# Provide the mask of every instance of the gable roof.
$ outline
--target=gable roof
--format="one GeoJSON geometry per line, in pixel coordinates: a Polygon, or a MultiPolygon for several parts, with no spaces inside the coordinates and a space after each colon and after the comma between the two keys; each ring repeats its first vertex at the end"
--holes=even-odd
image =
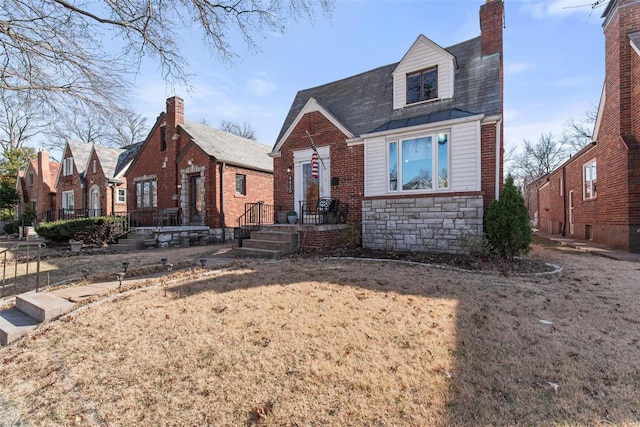
{"type": "MultiPolygon", "coordinates": [[[[58,172],[60,167],[60,163],[56,161],[51,161],[50,159],[49,164],[49,175],[50,175],[47,182],[53,185],[55,182],[57,178],[58,172]]],[[[50,190],[55,192],[55,188],[50,188],[52,189],[50,190]]]]}
{"type": "Polygon", "coordinates": [[[198,146],[208,155],[214,157],[217,161],[232,164],[238,166],[269,172],[273,172],[273,160],[267,155],[270,151],[270,147],[266,145],[232,134],[221,131],[199,123],[189,121],[185,121],[185,124],[180,126],[191,136],[194,143],[198,146]]]}
{"type": "Polygon", "coordinates": [[[124,150],[121,149],[108,147],[94,144],[94,150],[102,168],[104,174],[106,178],[110,179],[114,177],[117,163],[120,156],[124,150]]]}
{"type": "Polygon", "coordinates": [[[81,175],[85,172],[90,155],[92,150],[93,144],[75,141],[69,139],[67,142],[67,146],[70,150],[72,155],[75,166],[79,174],[81,175]]]}
{"type": "Polygon", "coordinates": [[[399,63],[390,64],[350,77],[320,86],[299,91],[294,100],[275,143],[274,148],[292,125],[309,98],[313,98],[356,135],[367,134],[387,123],[450,110],[459,110],[473,114],[501,115],[500,59],[499,55],[483,55],[480,36],[444,49],[455,57],[456,62],[454,94],[453,98],[418,104],[395,110],[393,108],[393,80],[392,73],[399,63]]]}

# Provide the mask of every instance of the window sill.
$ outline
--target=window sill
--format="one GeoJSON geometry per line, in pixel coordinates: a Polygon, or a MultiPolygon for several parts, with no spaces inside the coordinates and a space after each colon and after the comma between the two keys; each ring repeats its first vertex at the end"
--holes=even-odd
{"type": "Polygon", "coordinates": [[[247,196],[243,194],[235,193],[234,196],[236,198],[246,198],[247,196]]]}

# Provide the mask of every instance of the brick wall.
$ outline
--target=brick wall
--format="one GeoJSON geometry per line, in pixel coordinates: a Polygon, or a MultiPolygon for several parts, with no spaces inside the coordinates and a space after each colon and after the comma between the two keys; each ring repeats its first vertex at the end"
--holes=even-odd
{"type": "Polygon", "coordinates": [[[293,167],[293,151],[309,149],[311,145],[305,131],[309,131],[317,147],[330,146],[331,177],[338,179],[338,185],[331,186],[331,196],[339,199],[342,204],[348,204],[349,212],[349,221],[359,225],[362,217],[361,210],[362,200],[364,193],[364,145],[347,146],[345,135],[319,112],[312,112],[305,115],[299,122],[281,148],[281,156],[274,158],[274,202],[284,210],[296,209],[294,191],[289,194],[287,167],[293,167]]]}
{"type": "MultiPolygon", "coordinates": [[[[495,124],[486,124],[481,127],[481,188],[484,193],[484,205],[487,209],[491,202],[496,199],[495,189],[496,177],[496,144],[497,128],[495,124]]],[[[502,187],[502,158],[500,160],[500,190],[502,187]]],[[[502,149],[500,152],[502,157],[502,149]]]]}
{"type": "Polygon", "coordinates": [[[82,186],[82,181],[79,173],[76,167],[75,160],[73,163],[74,171],[69,175],[64,177],[64,171],[63,164],[65,158],[72,156],[71,151],[67,145],[62,157],[63,161],[60,168],[58,183],[56,190],[56,204],[59,210],[63,208],[62,199],[62,193],[66,191],[74,191],[74,209],[81,209],[86,206],[86,194],[82,186]]]}

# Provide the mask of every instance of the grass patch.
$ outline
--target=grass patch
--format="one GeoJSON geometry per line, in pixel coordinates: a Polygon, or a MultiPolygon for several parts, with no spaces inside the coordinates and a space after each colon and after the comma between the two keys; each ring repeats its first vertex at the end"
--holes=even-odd
{"type": "Polygon", "coordinates": [[[499,274],[477,274],[421,266],[333,259],[291,258],[279,262],[247,261],[232,268],[169,287],[150,289],[79,312],[60,322],[48,324],[18,345],[1,350],[0,389],[34,425],[213,425],[217,426],[348,425],[395,426],[435,425],[569,425],[573,426],[636,425],[640,420],[640,344],[636,334],[640,318],[640,294],[636,286],[637,265],[594,257],[585,268],[584,258],[569,253],[547,252],[535,251],[566,267],[563,273],[547,277],[521,277],[499,274]]]}

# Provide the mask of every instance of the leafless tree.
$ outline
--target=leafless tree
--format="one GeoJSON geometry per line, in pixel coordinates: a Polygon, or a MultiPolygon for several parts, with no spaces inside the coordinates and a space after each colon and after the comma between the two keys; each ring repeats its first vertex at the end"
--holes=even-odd
{"type": "Polygon", "coordinates": [[[60,114],[60,118],[53,126],[50,132],[51,138],[46,147],[50,149],[63,148],[68,139],[88,143],[94,143],[102,145],[106,145],[110,142],[115,131],[112,125],[107,121],[107,117],[92,109],[80,105],[75,110],[69,111],[65,114],[60,114]]]}
{"type": "Polygon", "coordinates": [[[565,138],[558,138],[550,133],[545,134],[541,134],[537,142],[535,143],[525,139],[523,142],[522,151],[513,156],[510,173],[516,178],[523,180],[535,180],[551,172],[568,158],[570,154],[567,149],[567,144],[565,138]]]}
{"type": "Polygon", "coordinates": [[[0,115],[0,148],[3,153],[7,153],[13,150],[22,148],[27,141],[44,130],[43,112],[41,103],[36,99],[30,99],[28,92],[24,93],[0,90],[0,103],[2,107],[0,115]]]}
{"type": "Polygon", "coordinates": [[[255,133],[251,126],[248,122],[244,122],[241,124],[237,122],[223,120],[220,124],[220,130],[229,133],[237,135],[250,140],[256,140],[255,133]]]}
{"type": "Polygon", "coordinates": [[[114,106],[122,105],[129,75],[138,71],[143,58],[150,57],[158,61],[162,75],[169,83],[187,82],[186,59],[182,56],[181,37],[187,33],[200,35],[213,54],[225,61],[231,61],[236,57],[231,42],[238,32],[252,51],[258,51],[258,38],[274,31],[284,31],[287,20],[301,18],[312,19],[317,9],[329,15],[333,8],[333,0],[222,0],[215,2],[203,0],[5,0],[0,18],[0,89],[8,91],[29,92],[31,97],[40,99],[54,109],[62,105],[68,106],[71,101],[108,109],[114,106]]]}
{"type": "Polygon", "coordinates": [[[109,137],[109,144],[118,147],[125,147],[141,141],[145,139],[149,130],[146,117],[129,110],[124,110],[117,115],[119,123],[112,123],[114,131],[112,136],[109,137]]]}
{"type": "Polygon", "coordinates": [[[588,144],[593,141],[594,126],[597,119],[598,109],[594,107],[584,113],[582,120],[577,120],[574,118],[569,119],[566,125],[567,129],[563,136],[569,149],[573,153],[577,152],[588,144]]]}

